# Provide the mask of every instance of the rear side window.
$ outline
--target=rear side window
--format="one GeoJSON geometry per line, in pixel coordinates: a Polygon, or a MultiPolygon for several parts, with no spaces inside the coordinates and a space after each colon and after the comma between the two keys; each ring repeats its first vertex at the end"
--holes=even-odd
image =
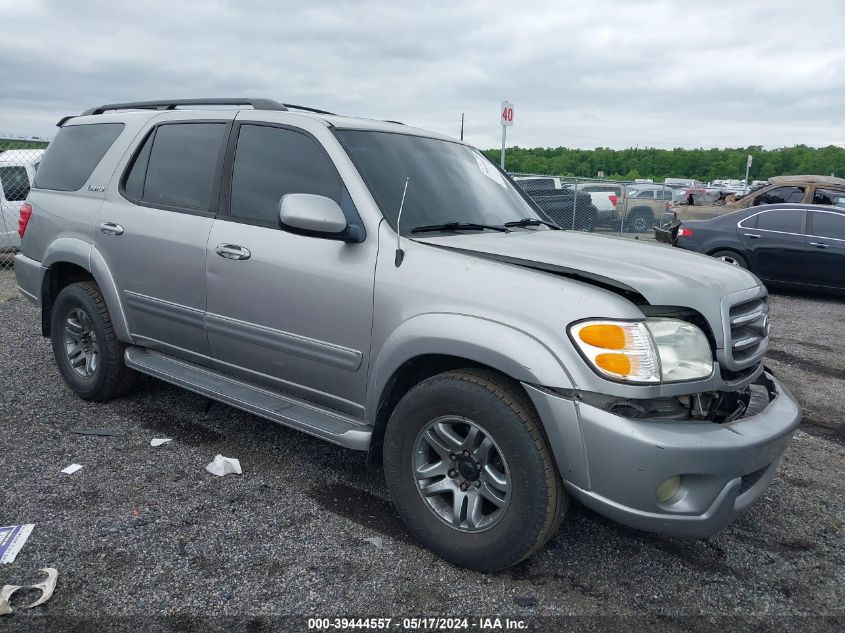
{"type": "Polygon", "coordinates": [[[845,191],[841,191],[817,188],[814,193],[813,204],[838,206],[839,207],[845,207],[845,191]]]}
{"type": "Polygon", "coordinates": [[[78,191],[88,179],[105,154],[123,130],[124,123],[103,123],[97,124],[68,126],[61,128],[55,138],[48,147],[36,174],[35,188],[65,191],[78,191]]]}
{"type": "Polygon", "coordinates": [[[26,168],[21,166],[0,166],[0,185],[7,201],[21,201],[25,200],[30,190],[30,185],[26,168]]]}
{"type": "Polygon", "coordinates": [[[169,206],[208,211],[210,209],[215,180],[218,176],[217,169],[227,123],[184,123],[159,125],[156,129],[154,136],[148,139],[136,158],[124,185],[125,192],[134,198],[141,191],[140,200],[153,205],[169,206]],[[141,172],[146,162],[146,169],[143,177],[141,172]]]}
{"type": "Polygon", "coordinates": [[[836,213],[818,212],[813,212],[813,226],[812,235],[819,237],[831,238],[841,240],[845,240],[845,215],[836,213]]]}
{"type": "Polygon", "coordinates": [[[279,204],[282,197],[289,193],[305,193],[326,196],[341,204],[342,183],[328,158],[319,146],[308,136],[291,130],[257,125],[242,125],[239,133],[234,162],[231,193],[230,215],[275,226],[279,224],[279,204]]]}
{"type": "Polygon", "coordinates": [[[804,211],[796,209],[786,209],[764,212],[757,216],[757,229],[764,230],[798,234],[802,233],[802,226],[804,211]]]}

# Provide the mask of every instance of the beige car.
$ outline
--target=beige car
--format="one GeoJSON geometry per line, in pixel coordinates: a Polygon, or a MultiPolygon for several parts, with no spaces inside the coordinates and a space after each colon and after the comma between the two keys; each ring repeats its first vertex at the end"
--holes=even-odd
{"type": "Polygon", "coordinates": [[[740,208],[747,208],[764,204],[787,203],[799,203],[841,206],[845,206],[845,179],[829,176],[807,175],[773,177],[769,180],[769,184],[729,203],[725,206],[740,208]]]}

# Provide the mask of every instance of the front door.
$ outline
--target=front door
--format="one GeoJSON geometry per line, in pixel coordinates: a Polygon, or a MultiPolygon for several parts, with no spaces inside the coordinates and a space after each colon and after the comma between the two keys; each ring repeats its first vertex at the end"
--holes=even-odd
{"type": "Polygon", "coordinates": [[[374,275],[377,250],[376,235],[355,244],[286,232],[279,227],[279,201],[286,193],[306,193],[327,196],[340,204],[351,224],[361,222],[340,176],[322,146],[304,131],[286,126],[244,122],[236,124],[233,132],[234,156],[227,161],[224,190],[230,192],[208,240],[207,269],[208,304],[206,322],[211,351],[221,370],[236,374],[282,392],[359,416],[363,411],[372,321],[374,275]]]}
{"type": "Polygon", "coordinates": [[[134,340],[152,348],[195,361],[210,363],[208,342],[204,327],[204,314],[206,306],[206,245],[216,209],[225,143],[234,115],[222,113],[207,121],[169,121],[150,128],[118,184],[120,195],[109,195],[100,210],[96,234],[96,247],[104,257],[119,289],[131,334],[134,340]]]}

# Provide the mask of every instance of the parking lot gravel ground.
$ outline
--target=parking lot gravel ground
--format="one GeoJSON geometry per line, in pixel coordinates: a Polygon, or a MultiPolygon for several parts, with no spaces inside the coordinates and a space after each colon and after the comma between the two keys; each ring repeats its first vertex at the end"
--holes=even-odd
{"type": "MultiPolygon", "coordinates": [[[[38,312],[15,291],[13,277],[0,275],[0,525],[35,523],[34,531],[14,563],[0,566],[0,585],[40,582],[39,568],[52,565],[60,572],[55,594],[46,605],[0,618],[0,630],[31,630],[109,621],[132,628],[157,622],[174,630],[206,630],[230,616],[257,618],[249,630],[305,629],[308,616],[508,616],[525,619],[535,631],[553,627],[538,616],[708,616],[678,621],[681,629],[695,630],[742,615],[762,626],[777,618],[781,630],[842,630],[845,607],[845,299],[773,294],[771,366],[801,401],[806,417],[769,491],[751,511],[715,538],[683,541],[622,528],[574,503],[561,530],[537,556],[506,572],[485,575],[449,565],[414,543],[389,504],[381,473],[368,471],[362,455],[329,444],[149,378],[134,395],[106,404],[87,403],[72,395],[59,378],[48,341],[40,336],[38,312]],[[218,453],[241,460],[243,476],[212,477],[204,468],[218,453]],[[72,430],[103,427],[117,434],[106,437],[72,434],[72,430]],[[279,628],[261,625],[264,617],[290,616],[279,628]],[[59,471],[73,462],[84,467],[70,476],[59,471]],[[149,446],[153,437],[174,438],[159,448],[149,446]],[[382,549],[364,539],[381,537],[382,549]]],[[[648,630],[655,621],[633,619],[624,628],[648,630]]],[[[610,620],[588,620],[596,630],[607,630],[610,620]]],[[[12,601],[20,607],[39,594],[31,592],[12,601]]]]}

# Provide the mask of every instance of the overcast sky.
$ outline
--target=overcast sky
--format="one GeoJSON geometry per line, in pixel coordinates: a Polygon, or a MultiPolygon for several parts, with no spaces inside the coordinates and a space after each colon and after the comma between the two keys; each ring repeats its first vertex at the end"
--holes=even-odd
{"type": "Polygon", "coordinates": [[[333,2],[239,1],[0,0],[0,132],[52,137],[57,118],[106,102],[192,96],[264,96],[352,115],[396,120],[458,136],[462,111],[466,113],[465,139],[485,149],[500,145],[499,102],[506,98],[515,104],[515,126],[508,131],[508,146],[629,147],[693,147],[732,146],[845,145],[845,1],[795,0],[668,1],[600,0],[534,2],[390,1],[333,2]]]}

